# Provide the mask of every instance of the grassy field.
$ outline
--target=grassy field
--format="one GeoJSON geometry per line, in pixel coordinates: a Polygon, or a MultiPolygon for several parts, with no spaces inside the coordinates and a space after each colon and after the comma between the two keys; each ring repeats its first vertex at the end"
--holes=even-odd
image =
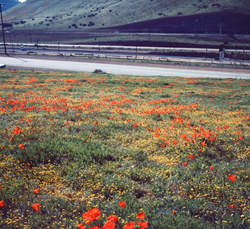
{"type": "Polygon", "coordinates": [[[170,78],[118,76],[105,74],[96,74],[59,72],[0,70],[0,228],[7,228],[148,228],[247,228],[249,224],[248,192],[249,188],[249,90],[250,80],[170,78]]]}

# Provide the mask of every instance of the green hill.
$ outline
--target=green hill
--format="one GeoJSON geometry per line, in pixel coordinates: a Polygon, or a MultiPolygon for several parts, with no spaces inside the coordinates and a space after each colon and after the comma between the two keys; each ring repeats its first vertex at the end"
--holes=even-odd
{"type": "Polygon", "coordinates": [[[64,0],[27,0],[26,2],[8,10],[4,15],[7,22],[12,22],[15,29],[24,29],[37,28],[35,29],[83,30],[91,28],[102,28],[118,26],[134,23],[166,18],[205,14],[220,12],[232,12],[242,14],[250,15],[250,5],[249,0],[171,0],[87,0],[76,0],[72,1],[64,0]]]}

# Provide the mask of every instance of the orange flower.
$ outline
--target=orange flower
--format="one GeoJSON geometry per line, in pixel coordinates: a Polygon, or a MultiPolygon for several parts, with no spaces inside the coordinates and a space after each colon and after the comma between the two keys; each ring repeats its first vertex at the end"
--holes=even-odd
{"type": "Polygon", "coordinates": [[[122,208],[126,208],[126,202],[124,201],[120,201],[119,204],[122,208]]]}
{"type": "Polygon", "coordinates": [[[145,218],[145,213],[143,212],[139,212],[136,217],[142,220],[146,219],[145,218]]]}
{"type": "Polygon", "coordinates": [[[21,132],[19,125],[18,127],[17,125],[13,131],[14,134],[20,134],[21,132]]]}
{"type": "Polygon", "coordinates": [[[112,215],[108,217],[107,216],[108,221],[115,222],[113,223],[118,223],[118,217],[116,215],[112,215]]]}
{"type": "Polygon", "coordinates": [[[134,125],[134,127],[137,127],[138,126],[138,122],[135,122],[134,125]]]}
{"type": "Polygon", "coordinates": [[[107,221],[103,226],[103,229],[115,229],[116,225],[115,223],[111,221],[107,221]]]}
{"type": "Polygon", "coordinates": [[[4,149],[5,147],[5,145],[3,145],[2,144],[1,149],[4,149]]]}
{"type": "Polygon", "coordinates": [[[101,229],[101,226],[99,225],[91,227],[88,229],[101,229]]]}
{"type": "Polygon", "coordinates": [[[99,209],[97,208],[93,208],[91,209],[87,212],[83,214],[82,213],[82,217],[87,221],[93,221],[99,219],[99,218],[101,215],[101,213],[99,209]]]}
{"type": "Polygon", "coordinates": [[[96,125],[99,123],[96,121],[94,121],[93,124],[96,125]]]}
{"type": "Polygon", "coordinates": [[[4,207],[5,203],[4,200],[1,200],[0,203],[0,207],[4,207]]]}
{"type": "Polygon", "coordinates": [[[148,227],[148,221],[142,222],[140,221],[136,224],[140,226],[139,229],[147,229],[148,227]]]}
{"type": "Polygon", "coordinates": [[[194,155],[192,154],[191,154],[188,156],[192,159],[194,159],[194,155]]]}
{"type": "Polygon", "coordinates": [[[206,142],[204,141],[202,142],[201,143],[202,146],[206,146],[206,142]]]}
{"type": "Polygon", "coordinates": [[[244,139],[243,138],[242,136],[239,136],[239,139],[240,141],[244,139]]]}
{"type": "Polygon", "coordinates": [[[233,175],[229,175],[228,177],[233,183],[235,181],[236,177],[236,175],[234,173],[233,175]]]}
{"type": "Polygon", "coordinates": [[[32,205],[32,207],[37,213],[39,211],[40,205],[39,203],[36,203],[32,205]]]}
{"type": "Polygon", "coordinates": [[[209,167],[212,172],[213,172],[214,169],[212,165],[209,167]]]}
{"type": "Polygon", "coordinates": [[[35,189],[32,191],[36,194],[39,194],[39,188],[35,189]]]}
{"type": "Polygon", "coordinates": [[[123,229],[134,229],[135,225],[135,223],[133,220],[132,222],[128,222],[124,227],[123,225],[123,229]]]}
{"type": "Polygon", "coordinates": [[[25,148],[24,144],[20,144],[19,147],[19,148],[24,149],[25,148]]]}
{"type": "Polygon", "coordinates": [[[66,195],[70,198],[72,198],[72,194],[70,193],[69,193],[66,195]]]}
{"type": "Polygon", "coordinates": [[[79,224],[77,227],[80,229],[86,229],[86,228],[83,224],[83,223],[79,224]]]}
{"type": "Polygon", "coordinates": [[[236,208],[235,207],[234,204],[231,204],[230,207],[232,209],[236,208]]]}

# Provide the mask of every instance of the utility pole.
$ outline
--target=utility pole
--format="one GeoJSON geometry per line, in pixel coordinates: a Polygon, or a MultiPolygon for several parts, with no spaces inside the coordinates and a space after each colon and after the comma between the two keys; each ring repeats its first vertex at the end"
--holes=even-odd
{"type": "Polygon", "coordinates": [[[3,39],[4,49],[5,55],[7,55],[6,42],[5,37],[4,26],[2,12],[2,4],[0,4],[0,11],[1,17],[2,29],[2,33],[3,39]]]}

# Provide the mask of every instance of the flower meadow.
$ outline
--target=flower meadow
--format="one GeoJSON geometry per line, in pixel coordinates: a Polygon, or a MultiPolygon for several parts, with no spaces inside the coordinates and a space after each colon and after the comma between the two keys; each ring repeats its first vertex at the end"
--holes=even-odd
{"type": "Polygon", "coordinates": [[[58,72],[52,71],[8,70],[0,70],[0,228],[99,228],[108,229],[119,228],[124,229],[163,228],[245,228],[249,227],[249,125],[249,92],[250,80],[190,78],[144,77],[121,76],[106,74],[58,72]]]}

